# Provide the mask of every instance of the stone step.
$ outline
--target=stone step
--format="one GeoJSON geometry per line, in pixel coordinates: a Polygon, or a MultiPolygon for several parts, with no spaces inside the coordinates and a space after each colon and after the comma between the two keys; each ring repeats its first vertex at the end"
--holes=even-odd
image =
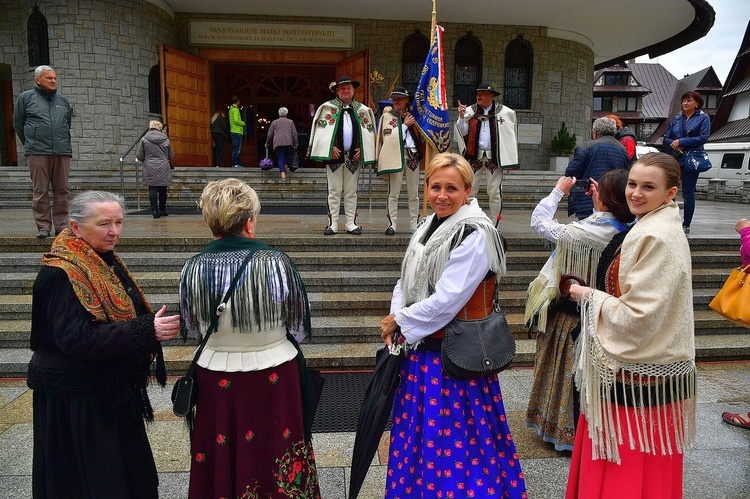
{"type": "MultiPolygon", "coordinates": [[[[379,342],[370,342],[366,343],[303,344],[302,348],[309,367],[328,370],[368,370],[374,367],[375,352],[383,345],[379,342]]],[[[750,357],[750,335],[717,335],[696,336],[696,356],[698,361],[738,360],[750,357]]],[[[26,347],[0,349],[0,377],[22,377],[26,375],[27,367],[32,352],[26,347]]],[[[167,370],[170,375],[180,375],[184,373],[192,359],[195,345],[166,345],[164,349],[167,370]]],[[[512,366],[532,366],[534,361],[535,339],[516,339],[516,354],[512,366]]]]}
{"type": "MultiPolygon", "coordinates": [[[[369,343],[379,339],[379,323],[388,310],[375,315],[362,314],[357,316],[325,315],[317,314],[313,305],[312,332],[311,344],[369,343]]],[[[712,310],[701,309],[695,312],[695,325],[696,337],[711,336],[747,336],[750,342],[750,335],[746,335],[746,329],[723,318],[712,310]]],[[[15,319],[0,319],[0,350],[11,348],[22,348],[28,346],[31,323],[28,315],[15,319]]],[[[523,321],[523,313],[515,312],[506,315],[511,330],[518,341],[529,337],[528,331],[523,321]]],[[[180,338],[166,343],[172,346],[179,346],[184,344],[180,338]]],[[[24,306],[30,310],[30,303],[24,306]]]]}

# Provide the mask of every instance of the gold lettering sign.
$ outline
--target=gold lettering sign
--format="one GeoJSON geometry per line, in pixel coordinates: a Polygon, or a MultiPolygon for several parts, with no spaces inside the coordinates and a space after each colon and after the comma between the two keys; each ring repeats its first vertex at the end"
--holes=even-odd
{"type": "Polygon", "coordinates": [[[250,21],[190,21],[190,44],[198,46],[261,46],[348,49],[353,49],[354,31],[353,25],[347,24],[332,24],[328,25],[318,24],[276,23],[250,21]]]}

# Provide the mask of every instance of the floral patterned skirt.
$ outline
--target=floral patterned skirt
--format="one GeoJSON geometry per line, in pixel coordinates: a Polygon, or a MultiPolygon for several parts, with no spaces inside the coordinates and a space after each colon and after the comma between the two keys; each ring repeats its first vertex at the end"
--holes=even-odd
{"type": "Polygon", "coordinates": [[[470,498],[501,497],[526,498],[525,482],[516,450],[506,419],[499,382],[497,376],[474,380],[455,380],[444,374],[439,351],[411,351],[402,363],[401,380],[394,402],[385,498],[470,498]]]}
{"type": "Polygon", "coordinates": [[[533,383],[526,413],[526,426],[534,428],[543,441],[553,443],[557,451],[572,451],[575,438],[575,417],[573,369],[575,346],[571,331],[580,323],[580,315],[573,316],[561,311],[550,317],[545,333],[539,334],[537,339],[533,383]]]}
{"type": "Polygon", "coordinates": [[[189,497],[195,499],[242,498],[240,499],[289,497],[300,498],[320,498],[312,444],[304,439],[301,395],[297,362],[292,360],[281,365],[260,371],[246,372],[217,372],[197,367],[198,394],[193,440],[191,444],[191,461],[189,497]]]}

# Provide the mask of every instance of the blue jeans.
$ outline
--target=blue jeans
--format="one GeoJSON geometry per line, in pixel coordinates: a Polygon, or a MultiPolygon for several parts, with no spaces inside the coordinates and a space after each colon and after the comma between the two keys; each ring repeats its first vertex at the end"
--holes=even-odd
{"type": "Polygon", "coordinates": [[[695,190],[699,174],[698,172],[693,172],[687,171],[683,167],[681,170],[681,179],[682,195],[684,202],[684,214],[683,227],[690,227],[695,209],[695,190]]]}
{"type": "Polygon", "coordinates": [[[232,145],[232,166],[239,165],[239,158],[242,145],[243,134],[231,133],[232,145]]]}
{"type": "Polygon", "coordinates": [[[278,146],[275,151],[277,158],[277,165],[280,172],[285,172],[285,166],[291,164],[293,154],[293,150],[292,146],[278,146]]]}

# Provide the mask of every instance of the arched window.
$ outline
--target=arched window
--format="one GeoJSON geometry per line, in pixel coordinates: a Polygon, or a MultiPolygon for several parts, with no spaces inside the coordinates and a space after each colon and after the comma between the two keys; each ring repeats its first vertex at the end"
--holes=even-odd
{"type": "Polygon", "coordinates": [[[28,64],[33,67],[50,64],[49,53],[48,31],[47,30],[48,26],[45,16],[39,10],[38,6],[34,6],[33,11],[28,20],[27,25],[28,51],[28,64]]]}
{"type": "Polygon", "coordinates": [[[159,65],[153,65],[149,72],[148,81],[149,109],[149,112],[155,114],[161,114],[161,104],[160,81],[159,65]]]}
{"type": "Polygon", "coordinates": [[[505,65],[505,75],[503,103],[513,109],[531,109],[531,103],[532,77],[533,71],[533,51],[530,43],[524,39],[520,34],[516,39],[510,42],[506,50],[505,65]]]}
{"type": "Polygon", "coordinates": [[[470,33],[468,33],[457,41],[455,49],[454,101],[456,107],[459,100],[464,104],[470,104],[475,102],[476,89],[481,82],[482,74],[482,47],[480,41],[470,33]]]}
{"type": "Polygon", "coordinates": [[[406,37],[403,43],[402,70],[402,74],[401,79],[403,86],[413,93],[417,88],[430,45],[428,38],[423,35],[418,30],[406,37]]]}

